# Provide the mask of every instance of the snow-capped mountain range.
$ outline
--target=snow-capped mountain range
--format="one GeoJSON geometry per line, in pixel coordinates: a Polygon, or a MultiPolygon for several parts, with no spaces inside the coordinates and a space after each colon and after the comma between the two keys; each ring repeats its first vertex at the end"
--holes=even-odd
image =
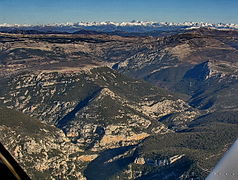
{"type": "Polygon", "coordinates": [[[164,31],[183,29],[191,29],[195,28],[206,27],[218,29],[238,29],[238,24],[234,24],[216,23],[218,24],[199,22],[184,22],[182,23],[164,22],[138,21],[124,22],[114,22],[109,21],[105,22],[83,22],[71,23],[73,22],[62,23],[44,24],[40,25],[18,24],[8,24],[6,23],[0,24],[0,30],[8,29],[32,30],[49,31],[72,32],[78,31],[81,30],[90,30],[106,32],[120,31],[131,32],[139,32],[160,31],[164,31]]]}

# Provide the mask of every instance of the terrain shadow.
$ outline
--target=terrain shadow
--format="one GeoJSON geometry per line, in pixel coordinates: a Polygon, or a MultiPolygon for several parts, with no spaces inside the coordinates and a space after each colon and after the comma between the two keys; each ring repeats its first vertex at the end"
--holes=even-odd
{"type": "Polygon", "coordinates": [[[137,155],[136,151],[128,152],[133,149],[137,145],[134,145],[130,146],[120,147],[118,148],[106,150],[101,153],[100,153],[99,157],[94,160],[90,162],[86,169],[85,168],[84,174],[88,180],[104,180],[108,179],[125,168],[136,159],[137,155]],[[127,152],[129,154],[124,156],[120,156],[127,152]],[[113,162],[111,159],[113,159],[114,158],[113,162]]]}

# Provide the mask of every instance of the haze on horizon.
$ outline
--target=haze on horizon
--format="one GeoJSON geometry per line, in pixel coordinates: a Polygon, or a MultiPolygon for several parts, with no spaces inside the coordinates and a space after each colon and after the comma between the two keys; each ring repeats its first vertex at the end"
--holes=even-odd
{"type": "Polygon", "coordinates": [[[169,22],[183,22],[187,21],[217,23],[233,23],[238,24],[238,15],[237,13],[238,1],[234,0],[199,0],[195,1],[187,0],[135,0],[101,0],[103,1],[95,0],[43,0],[0,0],[0,23],[19,24],[37,24],[60,23],[68,22],[95,21],[111,21],[118,22],[136,20],[144,21],[169,22]]]}

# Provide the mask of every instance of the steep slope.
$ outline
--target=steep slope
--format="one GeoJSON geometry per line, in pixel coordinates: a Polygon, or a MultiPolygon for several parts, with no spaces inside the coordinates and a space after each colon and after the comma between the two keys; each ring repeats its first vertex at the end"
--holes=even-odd
{"type": "Polygon", "coordinates": [[[142,176],[137,179],[189,179],[193,178],[198,179],[204,179],[222,156],[227,149],[234,143],[237,137],[237,124],[235,125],[228,124],[222,123],[208,123],[202,126],[198,126],[192,129],[188,129],[188,132],[184,132],[173,134],[169,134],[162,136],[152,137],[145,140],[139,150],[140,157],[144,159],[145,164],[144,166],[138,165],[133,168],[137,169],[138,166],[143,168],[142,172],[142,176]]]}
{"type": "Polygon", "coordinates": [[[69,138],[75,143],[79,144],[83,149],[95,151],[111,148],[135,144],[139,141],[153,134],[160,133],[165,133],[170,131],[166,126],[158,121],[158,118],[171,113],[184,113],[183,118],[189,121],[200,114],[184,102],[184,101],[162,89],[160,89],[144,82],[131,79],[124,76],[106,67],[101,68],[94,68],[77,72],[67,72],[47,71],[31,73],[22,73],[15,77],[2,80],[1,99],[1,103],[10,108],[14,108],[46,122],[56,126],[64,131],[69,138]]]}
{"type": "Polygon", "coordinates": [[[217,111],[223,109],[237,109],[235,101],[236,96],[237,76],[237,61],[238,57],[237,44],[238,35],[237,31],[220,31],[208,29],[199,29],[196,30],[159,39],[160,45],[157,51],[153,51],[141,52],[117,64],[117,69],[121,72],[135,78],[139,78],[167,88],[173,91],[187,94],[192,96],[189,104],[200,109],[210,109],[210,111],[217,111]]]}
{"type": "MultiPolygon", "coordinates": [[[[23,121],[19,133],[18,131],[13,134],[9,130],[3,129],[7,138],[13,139],[10,144],[5,143],[10,150],[15,153],[14,156],[20,159],[24,168],[34,166],[36,170],[28,172],[33,176],[36,175],[40,178],[45,177],[50,173],[63,177],[70,174],[67,170],[61,171],[60,175],[56,168],[52,173],[47,168],[56,160],[55,166],[61,168],[57,163],[60,162],[66,162],[65,169],[75,166],[72,177],[79,176],[81,172],[87,176],[91,165],[88,164],[98,157],[101,163],[100,156],[108,151],[111,161],[122,158],[128,153],[128,155],[133,154],[136,148],[145,138],[159,134],[174,133],[167,126],[157,120],[171,113],[177,113],[182,115],[181,118],[186,120],[187,123],[181,125],[184,129],[188,123],[201,114],[192,108],[181,99],[174,95],[164,90],[151,85],[145,82],[131,79],[114,71],[107,67],[83,69],[73,72],[69,71],[47,70],[35,72],[27,72],[21,73],[17,76],[12,76],[1,79],[1,104],[8,107],[25,113],[31,115],[33,119],[38,118],[48,125],[42,124],[36,120],[32,121],[29,117],[22,115],[16,115],[23,121]],[[63,134],[59,137],[53,132],[61,132],[52,126],[38,135],[36,134],[38,138],[32,138],[30,133],[41,131],[43,125],[48,127],[49,124],[54,125],[63,130],[66,136],[63,134]],[[29,136],[22,135],[22,140],[15,139],[15,135],[23,133],[29,133],[29,136]],[[32,151],[26,151],[24,155],[21,154],[25,146],[32,151]],[[46,144],[45,143],[52,140],[48,138],[56,139],[52,143],[46,144]],[[28,157],[32,160],[26,161],[21,157],[28,157]],[[55,160],[55,156],[64,158],[55,160]],[[41,136],[46,141],[39,141],[41,136]],[[48,150],[36,148],[40,146],[48,150]],[[35,155],[41,158],[35,160],[35,155]],[[36,163],[31,165],[33,159],[36,163]],[[65,137],[61,142],[61,136],[65,137]],[[63,157],[62,152],[66,153],[63,157]],[[38,162],[43,164],[41,167],[38,162]],[[69,149],[71,145],[73,150],[69,149]],[[77,166],[73,164],[78,162],[77,166]],[[65,144],[63,148],[61,144],[65,144]]],[[[120,168],[112,171],[112,176],[121,171],[125,170],[129,164],[133,162],[136,157],[135,157],[120,168]]],[[[3,112],[4,118],[11,117],[11,114],[3,112]]],[[[14,129],[17,124],[7,125],[14,129]]]]}
{"type": "Polygon", "coordinates": [[[215,61],[211,62],[206,62],[197,65],[186,73],[178,89],[184,90],[188,92],[193,95],[190,101],[190,104],[201,109],[222,110],[237,109],[236,103],[236,95],[235,97],[237,86],[238,81],[237,67],[237,63],[232,63],[221,61],[215,61]]]}
{"type": "Polygon", "coordinates": [[[36,119],[15,111],[2,107],[0,107],[0,123],[1,135],[0,140],[3,145],[9,150],[14,157],[26,171],[32,179],[50,179],[54,178],[71,179],[75,179],[80,177],[84,178],[83,177],[79,170],[84,166],[76,161],[75,160],[82,155],[82,150],[76,145],[72,144],[62,131],[52,126],[42,123],[36,119]]]}
{"type": "Polygon", "coordinates": [[[144,78],[149,81],[156,83],[162,83],[167,86],[175,84],[182,80],[185,73],[195,65],[203,62],[210,61],[236,62],[238,54],[237,50],[234,48],[236,40],[238,36],[237,33],[231,34],[224,32],[216,31],[214,30],[201,29],[192,31],[160,38],[158,38],[157,42],[157,46],[155,49],[145,52],[140,52],[134,56],[132,56],[118,64],[118,68],[120,72],[123,72],[131,76],[140,78],[144,78]]]}
{"type": "Polygon", "coordinates": [[[117,148],[104,151],[94,160],[88,165],[84,172],[86,178],[90,180],[103,179],[159,179],[163,180],[172,179],[179,179],[183,180],[194,179],[205,179],[205,178],[223,155],[235,141],[237,137],[237,124],[231,124],[214,122],[212,123],[208,123],[191,128],[184,132],[168,133],[164,135],[157,135],[148,137],[144,141],[137,145],[117,148]]]}

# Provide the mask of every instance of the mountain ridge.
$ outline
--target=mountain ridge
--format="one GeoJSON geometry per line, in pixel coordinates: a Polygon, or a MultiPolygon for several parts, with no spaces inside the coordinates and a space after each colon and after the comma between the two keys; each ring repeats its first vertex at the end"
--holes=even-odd
{"type": "Polygon", "coordinates": [[[84,30],[93,31],[98,33],[102,32],[106,33],[113,32],[117,32],[140,33],[150,32],[157,31],[167,31],[167,32],[196,29],[201,27],[206,28],[210,28],[220,30],[238,30],[238,24],[234,24],[230,23],[231,24],[219,23],[214,23],[192,22],[177,23],[163,22],[137,21],[132,21],[130,22],[89,22],[67,23],[58,23],[43,25],[32,25],[24,24],[26,25],[16,24],[9,24],[5,23],[0,25],[0,31],[6,32],[16,30],[24,30],[32,33],[35,31],[42,32],[47,33],[45,32],[73,33],[79,31],[86,31],[84,30]]]}

